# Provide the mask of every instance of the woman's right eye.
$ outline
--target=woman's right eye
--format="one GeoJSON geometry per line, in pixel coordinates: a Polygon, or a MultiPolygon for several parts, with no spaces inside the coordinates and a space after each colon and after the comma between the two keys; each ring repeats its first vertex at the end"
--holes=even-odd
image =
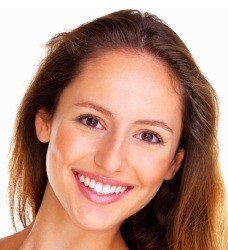
{"type": "Polygon", "coordinates": [[[79,119],[79,123],[80,122],[86,126],[99,129],[103,129],[103,127],[99,121],[100,120],[96,117],[92,115],[87,115],[79,117],[78,121],[79,119]]]}

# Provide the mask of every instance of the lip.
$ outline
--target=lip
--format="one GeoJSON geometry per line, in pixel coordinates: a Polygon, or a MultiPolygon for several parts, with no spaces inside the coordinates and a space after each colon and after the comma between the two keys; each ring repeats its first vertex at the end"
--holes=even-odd
{"type": "Polygon", "coordinates": [[[114,203],[122,199],[131,191],[133,187],[120,182],[119,182],[112,180],[112,183],[116,183],[115,184],[111,184],[111,181],[107,182],[105,182],[101,180],[106,180],[106,178],[91,174],[89,174],[80,171],[80,175],[84,173],[84,175],[94,179],[94,180],[99,182],[99,181],[104,184],[117,185],[123,186],[127,186],[128,187],[124,192],[117,194],[108,194],[106,195],[98,194],[93,191],[89,188],[84,186],[85,185],[81,183],[78,177],[79,172],[75,171],[73,171],[74,177],[76,181],[76,183],[80,191],[84,197],[93,202],[99,204],[104,204],[102,205],[114,203]],[[95,177],[97,178],[92,178],[95,177]]]}
{"type": "Polygon", "coordinates": [[[90,179],[94,179],[96,182],[100,182],[105,185],[106,184],[108,184],[114,186],[120,186],[131,187],[133,186],[128,183],[126,183],[114,180],[108,177],[98,175],[94,174],[84,171],[72,170],[78,174],[86,176],[90,178],[90,179]]]}

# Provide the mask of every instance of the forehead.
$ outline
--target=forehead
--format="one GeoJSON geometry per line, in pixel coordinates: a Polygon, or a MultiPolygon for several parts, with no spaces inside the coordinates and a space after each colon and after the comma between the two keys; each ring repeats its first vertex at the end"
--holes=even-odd
{"type": "Polygon", "coordinates": [[[116,50],[106,51],[95,56],[85,62],[82,66],[81,74],[79,74],[79,77],[89,77],[90,72],[96,73],[96,76],[100,76],[103,78],[109,78],[110,81],[110,75],[117,77],[120,76],[122,79],[119,78],[120,81],[129,79],[134,81],[134,78],[137,77],[138,85],[141,85],[139,80],[141,76],[142,82],[146,78],[151,80],[151,84],[155,79],[159,85],[164,85],[172,91],[175,91],[181,98],[181,87],[179,82],[170,68],[163,60],[156,56],[147,52],[141,51],[118,49],[120,50],[116,50]],[[107,70],[102,70],[105,68],[107,70]]]}
{"type": "Polygon", "coordinates": [[[135,53],[123,51],[111,51],[91,59],[85,63],[80,74],[74,78],[63,95],[65,98],[65,103],[72,99],[72,102],[79,101],[88,101],[97,103],[109,108],[114,113],[120,114],[121,117],[131,116],[135,118],[143,119],[147,116],[154,116],[151,118],[161,119],[165,118],[172,121],[173,114],[181,119],[181,111],[182,107],[181,96],[178,83],[169,70],[162,61],[157,58],[146,53],[135,53]]]}

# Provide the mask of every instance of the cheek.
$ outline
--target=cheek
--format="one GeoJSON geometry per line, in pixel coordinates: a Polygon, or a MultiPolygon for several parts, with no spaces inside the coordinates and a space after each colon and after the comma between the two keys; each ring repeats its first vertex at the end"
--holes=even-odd
{"type": "Polygon", "coordinates": [[[51,134],[50,142],[49,142],[47,158],[48,162],[58,164],[56,165],[61,165],[67,162],[67,159],[71,158],[71,155],[74,155],[74,150],[77,150],[77,140],[66,130],[59,128],[57,132],[51,134]]]}
{"type": "Polygon", "coordinates": [[[134,176],[137,180],[137,190],[139,190],[138,194],[135,198],[138,205],[139,205],[138,210],[140,209],[150,202],[156,194],[161,186],[165,178],[165,176],[169,168],[170,162],[170,154],[166,150],[162,150],[158,149],[159,150],[153,150],[150,152],[146,152],[139,154],[139,150],[137,156],[138,157],[134,157],[135,162],[134,165],[134,176]]]}
{"type": "Polygon", "coordinates": [[[61,200],[60,193],[62,192],[61,189],[63,184],[69,177],[69,171],[67,171],[69,167],[69,157],[74,154],[72,151],[75,147],[76,142],[74,141],[74,137],[70,136],[70,133],[66,130],[62,129],[60,125],[56,130],[56,128],[52,128],[47,154],[46,161],[46,166],[48,178],[51,185],[58,198],[61,200]]]}
{"type": "Polygon", "coordinates": [[[169,152],[166,150],[158,150],[149,153],[143,154],[140,155],[137,159],[138,164],[137,165],[137,169],[138,175],[140,179],[144,186],[150,187],[158,185],[160,185],[163,181],[168,170],[170,165],[171,159],[169,152]]]}
{"type": "Polygon", "coordinates": [[[73,167],[76,161],[81,161],[87,159],[92,156],[93,146],[89,140],[79,131],[75,129],[74,125],[68,124],[61,124],[51,135],[48,151],[48,157],[50,162],[55,162],[55,166],[64,167],[73,167]]]}

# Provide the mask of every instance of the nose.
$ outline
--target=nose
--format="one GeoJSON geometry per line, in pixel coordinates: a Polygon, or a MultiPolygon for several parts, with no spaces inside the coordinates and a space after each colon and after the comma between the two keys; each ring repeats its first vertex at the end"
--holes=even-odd
{"type": "Polygon", "coordinates": [[[99,147],[95,154],[94,159],[95,165],[100,168],[102,168],[103,171],[107,173],[112,173],[119,172],[123,171],[124,167],[126,167],[127,162],[125,161],[126,157],[126,144],[124,140],[115,135],[110,135],[101,142],[99,147]]]}

